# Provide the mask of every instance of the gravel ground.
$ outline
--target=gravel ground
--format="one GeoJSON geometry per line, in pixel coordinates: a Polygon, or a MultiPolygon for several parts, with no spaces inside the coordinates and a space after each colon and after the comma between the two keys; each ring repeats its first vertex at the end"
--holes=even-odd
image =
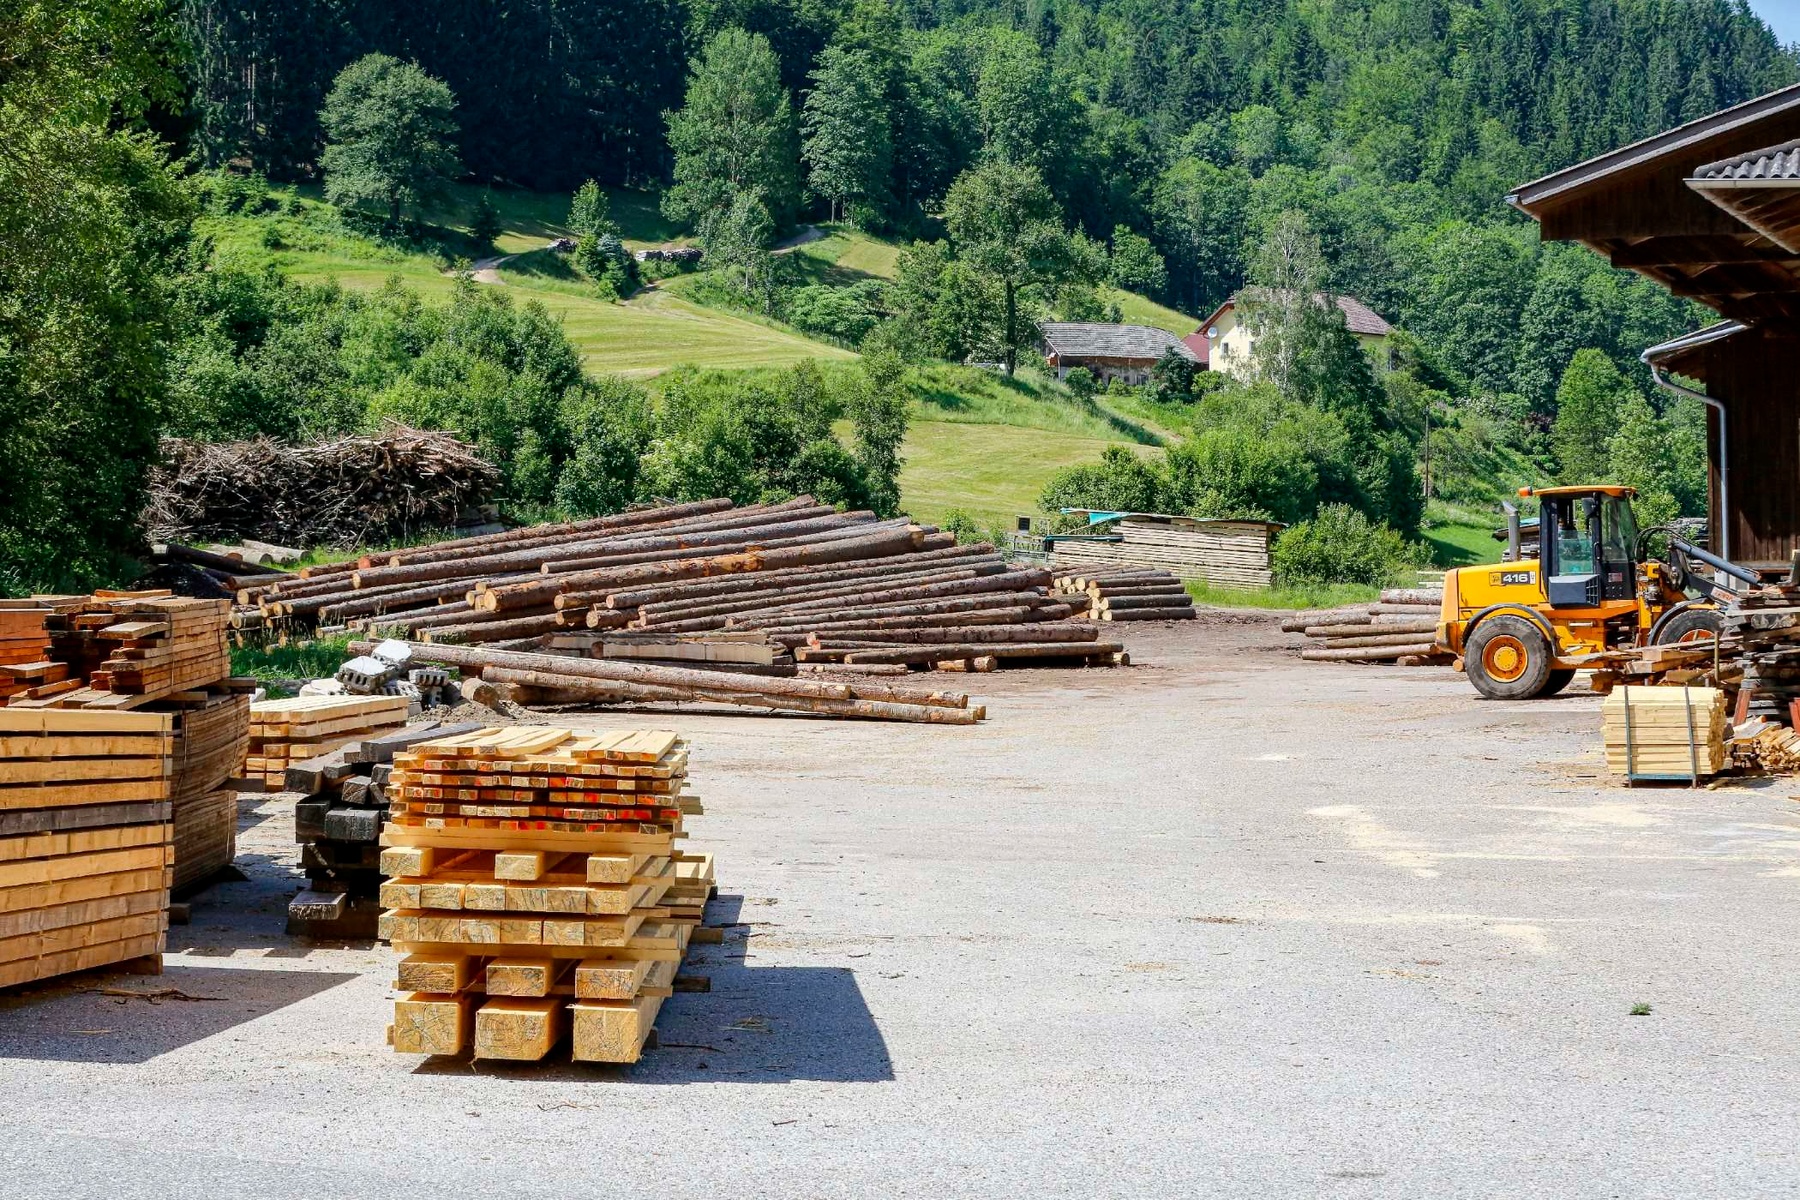
{"type": "Polygon", "coordinates": [[[1136,668],[959,676],[991,706],[989,723],[962,729],[711,715],[616,714],[595,724],[685,729],[708,814],[691,822],[694,847],[717,852],[722,893],[711,918],[745,923],[725,946],[701,947],[714,990],[672,998],[658,1025],[664,1045],[634,1069],[473,1067],[397,1055],[385,1047],[393,956],[381,948],[301,945],[282,935],[282,909],[295,884],[290,798],[245,797],[240,863],[252,878],[200,896],[159,978],[93,976],[0,998],[0,1157],[10,1197],[796,1196],[1744,1197],[1797,1190],[1795,945],[1800,833],[1790,782],[1625,790],[1604,776],[1594,696],[1512,705],[1484,703],[1449,670],[1302,665],[1269,623],[1217,618],[1126,632],[1136,668]],[[207,998],[152,1001],[83,990],[102,985],[207,998]]]}

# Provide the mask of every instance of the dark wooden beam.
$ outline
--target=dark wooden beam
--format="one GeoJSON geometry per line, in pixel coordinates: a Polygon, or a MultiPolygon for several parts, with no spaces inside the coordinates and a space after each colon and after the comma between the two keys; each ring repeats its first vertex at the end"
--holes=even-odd
{"type": "Polygon", "coordinates": [[[1723,263],[1740,263],[1773,262],[1800,267],[1800,257],[1774,246],[1747,232],[1740,237],[1654,237],[1620,246],[1608,255],[1612,265],[1624,269],[1655,267],[1700,267],[1723,263]]]}

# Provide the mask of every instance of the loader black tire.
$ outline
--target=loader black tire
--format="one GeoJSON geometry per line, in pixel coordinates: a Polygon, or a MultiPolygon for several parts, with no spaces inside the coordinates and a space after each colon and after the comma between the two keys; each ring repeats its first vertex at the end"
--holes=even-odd
{"type": "Polygon", "coordinates": [[[1488,699],[1521,700],[1548,694],[1552,673],[1553,650],[1549,640],[1540,627],[1525,617],[1502,613],[1480,621],[1467,643],[1464,654],[1465,670],[1477,691],[1488,699]]]}
{"type": "Polygon", "coordinates": [[[1539,693],[1540,697],[1548,697],[1556,695],[1565,689],[1573,680],[1578,672],[1574,669],[1562,668],[1551,671],[1544,690],[1539,693]]]}
{"type": "Polygon", "coordinates": [[[1671,614],[1656,632],[1656,643],[1660,645],[1672,645],[1684,642],[1703,640],[1709,638],[1716,639],[1723,626],[1722,614],[1715,608],[1692,607],[1682,609],[1671,614]]]}

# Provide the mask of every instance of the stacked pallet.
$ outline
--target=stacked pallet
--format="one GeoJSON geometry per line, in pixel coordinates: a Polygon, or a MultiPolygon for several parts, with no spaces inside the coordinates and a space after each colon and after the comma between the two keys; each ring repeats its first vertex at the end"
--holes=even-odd
{"type": "Polygon", "coordinates": [[[1377,602],[1293,614],[1281,622],[1283,632],[1302,632],[1317,642],[1301,651],[1303,661],[1396,662],[1406,666],[1448,663],[1453,657],[1435,643],[1442,598],[1441,591],[1410,589],[1386,589],[1377,602]]]}
{"type": "Polygon", "coordinates": [[[479,731],[480,725],[426,722],[352,741],[308,761],[290,765],[286,771],[284,789],[303,795],[295,807],[295,832],[308,885],[289,903],[287,931],[296,936],[339,939],[375,937],[380,910],[376,900],[380,886],[379,837],[389,817],[388,787],[394,755],[422,742],[479,731]]]}
{"type": "Polygon", "coordinates": [[[46,621],[51,611],[34,600],[0,600],[0,705],[15,699],[24,700],[35,699],[80,687],[79,682],[71,683],[68,664],[53,661],[46,621]]]}
{"type": "Polygon", "coordinates": [[[247,777],[274,788],[282,788],[289,766],[319,757],[345,745],[404,725],[411,713],[413,701],[405,696],[337,696],[305,696],[257,702],[251,706],[248,755],[245,766],[247,777]]]}
{"type": "Polygon", "coordinates": [[[1719,773],[1728,763],[1727,740],[1729,733],[1724,692],[1717,688],[1680,686],[1619,686],[1602,703],[1602,726],[1608,770],[1632,780],[1696,780],[1719,773]]]}
{"type": "Polygon", "coordinates": [[[1053,595],[1068,602],[1078,611],[1085,611],[1091,619],[1101,621],[1129,621],[1194,619],[1196,613],[1192,598],[1178,577],[1165,570],[1135,567],[1111,567],[1084,570],[1055,576],[1053,595]]]}
{"type": "Polygon", "coordinates": [[[173,850],[170,816],[171,718],[161,714],[20,709],[0,707],[0,988],[122,962],[153,971],[160,969],[173,850]]]}
{"type": "Polygon", "coordinates": [[[173,712],[173,777],[172,798],[175,857],[173,888],[181,892],[217,874],[235,859],[237,816],[236,791],[227,784],[241,773],[245,761],[251,702],[247,694],[227,692],[206,695],[192,706],[173,712]]]}
{"type": "Polygon", "coordinates": [[[533,1061],[544,1059],[566,1035],[575,1061],[627,1063],[639,1059],[711,887],[711,857],[680,854],[683,815],[699,811],[698,802],[684,792],[688,747],[672,732],[575,733],[560,728],[522,727],[485,731],[424,743],[396,757],[390,784],[394,813],[383,835],[383,933],[402,954],[391,1043],[400,1052],[533,1061]]]}

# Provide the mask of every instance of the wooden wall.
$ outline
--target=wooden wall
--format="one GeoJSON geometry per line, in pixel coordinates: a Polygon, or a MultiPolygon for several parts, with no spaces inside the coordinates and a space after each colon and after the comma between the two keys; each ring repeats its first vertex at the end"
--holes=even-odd
{"type": "MultiPolygon", "coordinates": [[[[1751,335],[1737,335],[1708,349],[1704,371],[1708,393],[1724,402],[1729,415],[1729,490],[1730,554],[1734,560],[1746,563],[1786,564],[1800,544],[1800,371],[1800,340],[1789,336],[1751,335]]],[[[1716,501],[1718,480],[1715,470],[1710,479],[1716,501]]],[[[1717,451],[1716,427],[1708,443],[1717,451]]],[[[1711,531],[1717,548],[1719,529],[1711,531]]]]}

